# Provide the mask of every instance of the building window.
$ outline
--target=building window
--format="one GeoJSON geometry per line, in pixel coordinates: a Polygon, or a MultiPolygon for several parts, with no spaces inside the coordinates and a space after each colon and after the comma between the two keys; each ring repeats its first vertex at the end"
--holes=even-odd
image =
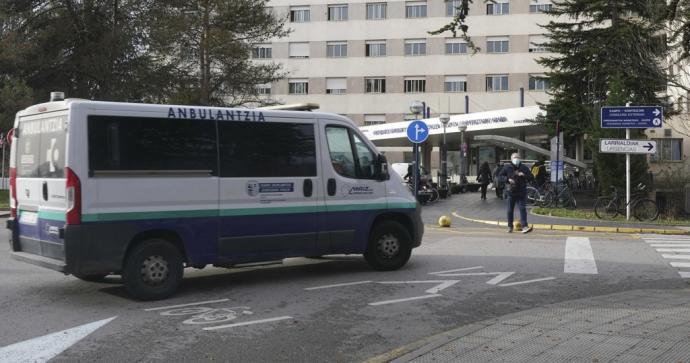
{"type": "Polygon", "coordinates": [[[530,4],[529,8],[529,12],[532,13],[540,13],[550,11],[552,10],[552,4],[548,3],[549,4],[530,4]]]}
{"type": "Polygon", "coordinates": [[[657,144],[657,148],[656,153],[651,155],[651,160],[654,162],[677,161],[683,161],[682,152],[682,143],[683,139],[653,139],[657,144]]]}
{"type": "Polygon", "coordinates": [[[445,50],[446,54],[467,54],[467,44],[466,42],[459,39],[453,38],[449,38],[451,39],[446,39],[445,50]]]}
{"type": "Polygon", "coordinates": [[[365,93],[385,93],[386,91],[386,82],[385,78],[365,78],[365,93]]]}
{"type": "Polygon", "coordinates": [[[486,77],[486,92],[508,91],[508,75],[491,75],[486,77]]]}
{"type": "Polygon", "coordinates": [[[345,42],[327,42],[327,57],[347,57],[347,43],[345,42]]]}
{"type": "Polygon", "coordinates": [[[380,41],[366,41],[365,46],[365,57],[379,57],[386,56],[386,40],[380,41]]]}
{"type": "Polygon", "coordinates": [[[326,78],[326,94],[332,94],[337,95],[346,94],[347,82],[346,78],[326,78]]]}
{"type": "Polygon", "coordinates": [[[405,10],[406,18],[422,18],[427,16],[427,6],[426,2],[422,1],[417,1],[413,2],[406,2],[406,8],[405,10]]]}
{"type": "Polygon", "coordinates": [[[310,20],[310,10],[308,6],[301,6],[299,7],[291,7],[290,10],[290,22],[298,23],[309,22],[310,20]]]}
{"type": "Polygon", "coordinates": [[[410,56],[417,56],[426,54],[426,39],[414,39],[412,40],[405,40],[405,55],[410,56]]]}
{"type": "Polygon", "coordinates": [[[548,52],[546,44],[548,40],[545,36],[541,35],[530,35],[529,38],[529,44],[528,51],[532,53],[539,53],[548,52]]]}
{"type": "Polygon", "coordinates": [[[344,21],[348,20],[348,4],[341,4],[339,5],[328,5],[328,21],[344,21]]]}
{"type": "Polygon", "coordinates": [[[444,83],[444,92],[467,92],[467,81],[466,76],[446,76],[444,83]]]}
{"type": "Polygon", "coordinates": [[[269,83],[265,83],[267,84],[260,84],[256,86],[257,91],[259,95],[270,95],[271,93],[271,84],[269,83]]]}
{"type": "Polygon", "coordinates": [[[404,78],[404,93],[425,93],[426,80],[423,78],[404,78]]]}
{"type": "Polygon", "coordinates": [[[366,3],[366,20],[381,20],[386,19],[387,15],[387,3],[366,3]]]}
{"type": "Polygon", "coordinates": [[[549,80],[543,75],[530,75],[529,78],[529,90],[540,91],[545,91],[549,89],[549,80]]]}
{"type": "Polygon", "coordinates": [[[509,50],[509,41],[507,37],[488,37],[487,40],[487,53],[507,53],[509,50]]]}
{"type": "Polygon", "coordinates": [[[289,58],[309,58],[310,51],[308,42],[293,42],[289,44],[289,58]]]}
{"type": "Polygon", "coordinates": [[[254,48],[253,51],[253,58],[258,59],[268,59],[272,58],[272,49],[271,45],[267,45],[263,44],[264,45],[259,45],[254,48]]]}
{"type": "Polygon", "coordinates": [[[293,79],[289,80],[289,94],[298,95],[304,95],[308,94],[308,80],[306,79],[293,79]]]}
{"type": "Polygon", "coordinates": [[[495,3],[488,3],[487,6],[487,15],[504,15],[509,14],[509,2],[497,2],[495,3]]]}
{"type": "MultiPolygon", "coordinates": [[[[462,0],[448,0],[446,3],[446,16],[456,16],[461,4],[462,0]]],[[[464,15],[468,15],[468,14],[467,8],[464,15]]]]}
{"type": "Polygon", "coordinates": [[[381,124],[385,124],[385,114],[365,114],[364,117],[364,126],[367,126],[381,124]]]}

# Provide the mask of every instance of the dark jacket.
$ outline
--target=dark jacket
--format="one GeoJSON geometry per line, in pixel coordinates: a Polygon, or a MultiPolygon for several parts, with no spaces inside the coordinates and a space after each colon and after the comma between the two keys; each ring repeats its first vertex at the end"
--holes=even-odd
{"type": "Polygon", "coordinates": [[[492,182],[493,181],[492,176],[492,174],[490,168],[486,167],[487,168],[480,168],[480,169],[477,176],[477,182],[481,184],[488,184],[492,182]]]}
{"type": "Polygon", "coordinates": [[[499,175],[505,177],[506,181],[506,188],[508,188],[508,193],[514,196],[526,196],[526,189],[529,182],[533,181],[534,178],[531,172],[523,162],[519,166],[515,166],[511,163],[504,166],[499,175]],[[510,188],[508,180],[512,179],[516,182],[510,188]],[[516,174],[521,171],[524,175],[520,177],[516,174]]]}

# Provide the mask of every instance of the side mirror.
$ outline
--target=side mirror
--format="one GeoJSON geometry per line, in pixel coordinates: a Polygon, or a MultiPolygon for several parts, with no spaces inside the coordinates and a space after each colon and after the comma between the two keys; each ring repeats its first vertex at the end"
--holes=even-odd
{"type": "Polygon", "coordinates": [[[381,154],[379,154],[376,161],[375,166],[376,179],[380,181],[390,180],[390,176],[388,168],[388,164],[387,160],[385,156],[381,154]]]}

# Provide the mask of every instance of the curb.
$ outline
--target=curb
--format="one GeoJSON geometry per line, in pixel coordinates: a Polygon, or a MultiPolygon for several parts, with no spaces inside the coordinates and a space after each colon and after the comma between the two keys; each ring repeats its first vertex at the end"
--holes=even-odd
{"type": "MultiPolygon", "coordinates": [[[[623,227],[593,226],[568,225],[550,224],[530,224],[534,229],[543,230],[566,231],[592,232],[611,233],[625,233],[629,234],[640,233],[652,233],[670,235],[688,235],[690,232],[681,230],[669,229],[647,228],[623,227]]],[[[452,211],[452,215],[460,219],[468,221],[496,226],[503,226],[507,227],[507,222],[498,221],[475,219],[462,216],[452,211]]]]}

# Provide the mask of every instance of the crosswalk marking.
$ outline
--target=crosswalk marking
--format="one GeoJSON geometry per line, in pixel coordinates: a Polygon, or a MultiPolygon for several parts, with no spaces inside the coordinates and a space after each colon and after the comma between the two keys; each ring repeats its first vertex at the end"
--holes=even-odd
{"type": "Polygon", "coordinates": [[[686,253],[690,253],[690,249],[674,248],[657,248],[656,250],[659,252],[671,252],[686,253]]]}
{"type": "Polygon", "coordinates": [[[564,273],[593,274],[597,274],[598,271],[589,238],[585,237],[568,237],[566,241],[564,259],[564,273]]]}
{"type": "MultiPolygon", "coordinates": [[[[690,260],[690,254],[678,254],[681,253],[690,253],[690,236],[656,235],[641,235],[640,237],[652,248],[661,253],[661,258],[672,260],[682,260],[680,261],[669,261],[670,266],[675,268],[684,269],[690,268],[690,262],[684,262],[690,260]]],[[[690,279],[690,271],[678,271],[681,278],[690,279]]]]}
{"type": "Polygon", "coordinates": [[[690,255],[671,254],[662,254],[662,257],[668,259],[681,259],[690,260],[690,255]]]}

